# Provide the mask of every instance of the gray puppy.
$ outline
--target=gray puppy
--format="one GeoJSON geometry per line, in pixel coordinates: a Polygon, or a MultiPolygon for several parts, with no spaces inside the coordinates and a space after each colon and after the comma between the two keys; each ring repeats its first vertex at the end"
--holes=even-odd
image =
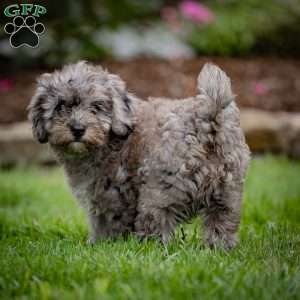
{"type": "Polygon", "coordinates": [[[239,122],[239,112],[234,102],[230,80],[222,70],[211,64],[205,64],[198,78],[198,93],[195,97],[179,100],[164,99],[160,98],[143,101],[128,93],[125,84],[117,75],[113,75],[102,69],[83,62],[66,66],[60,71],[42,75],[38,80],[38,86],[29,106],[29,115],[33,125],[34,136],[42,143],[48,142],[64,168],[74,195],[87,210],[91,226],[90,242],[134,231],[140,237],[157,236],[166,244],[174,232],[176,225],[200,214],[204,217],[205,237],[210,246],[220,245],[229,249],[236,245],[244,178],[249,160],[249,152],[239,122]]]}

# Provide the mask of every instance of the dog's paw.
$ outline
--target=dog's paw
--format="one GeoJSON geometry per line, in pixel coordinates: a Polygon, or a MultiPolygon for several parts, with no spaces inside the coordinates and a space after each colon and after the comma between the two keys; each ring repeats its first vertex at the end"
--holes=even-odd
{"type": "Polygon", "coordinates": [[[86,242],[87,245],[91,245],[92,246],[96,244],[97,240],[95,237],[89,237],[86,242]]]}
{"type": "Polygon", "coordinates": [[[158,238],[159,236],[154,234],[148,233],[142,232],[144,231],[139,231],[134,233],[138,240],[141,242],[152,240],[154,240],[158,238]]]}
{"type": "Polygon", "coordinates": [[[137,238],[140,242],[142,242],[148,239],[149,235],[148,237],[145,232],[139,231],[140,232],[136,232],[134,233],[137,238]]]}
{"type": "Polygon", "coordinates": [[[224,241],[223,246],[227,251],[228,249],[228,251],[233,249],[237,246],[238,242],[238,240],[235,236],[235,238],[229,238],[225,240],[224,241]]]}
{"type": "Polygon", "coordinates": [[[238,242],[237,236],[235,234],[230,235],[226,235],[212,234],[206,238],[206,242],[208,246],[212,249],[217,249],[222,248],[227,251],[234,249],[238,242]]]}

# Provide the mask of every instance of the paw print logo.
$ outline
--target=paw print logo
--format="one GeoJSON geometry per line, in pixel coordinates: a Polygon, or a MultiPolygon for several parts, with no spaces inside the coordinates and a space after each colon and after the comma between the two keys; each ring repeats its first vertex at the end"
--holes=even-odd
{"type": "Polygon", "coordinates": [[[39,44],[39,35],[44,34],[45,28],[43,24],[39,22],[37,23],[35,18],[32,16],[27,16],[25,19],[21,16],[16,16],[11,23],[7,23],[4,28],[5,32],[10,35],[10,43],[13,48],[18,48],[24,45],[32,48],[36,48],[39,44]]]}

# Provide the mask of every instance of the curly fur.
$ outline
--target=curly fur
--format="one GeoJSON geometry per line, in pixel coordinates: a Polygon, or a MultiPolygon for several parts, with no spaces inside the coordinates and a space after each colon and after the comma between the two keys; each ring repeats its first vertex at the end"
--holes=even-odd
{"type": "Polygon", "coordinates": [[[38,81],[38,87],[29,107],[30,115],[33,125],[33,133],[40,142],[49,142],[65,170],[74,195],[87,210],[91,226],[91,241],[133,232],[142,237],[159,236],[164,243],[168,242],[177,224],[189,220],[192,216],[200,215],[204,216],[205,234],[207,242],[210,246],[221,245],[229,249],[236,245],[244,179],[249,159],[249,151],[239,124],[239,112],[234,101],[229,78],[216,66],[209,64],[205,65],[198,78],[198,94],[194,97],[178,100],[160,98],[143,101],[128,93],[125,83],[117,76],[111,74],[99,67],[95,67],[84,62],[80,62],[76,64],[65,66],[62,70],[41,76],[38,81]],[[78,124],[86,130],[81,137],[75,139],[72,128],[78,124]]]}

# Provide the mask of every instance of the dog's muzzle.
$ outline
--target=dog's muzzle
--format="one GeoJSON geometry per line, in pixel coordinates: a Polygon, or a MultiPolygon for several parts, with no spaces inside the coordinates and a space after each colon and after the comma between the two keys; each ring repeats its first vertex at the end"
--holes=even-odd
{"type": "Polygon", "coordinates": [[[87,148],[85,144],[82,142],[78,142],[74,141],[76,142],[71,142],[68,146],[68,150],[75,154],[75,153],[80,154],[87,152],[87,148]]]}
{"type": "Polygon", "coordinates": [[[83,125],[79,123],[72,123],[68,126],[70,127],[70,131],[71,131],[73,135],[75,140],[77,141],[81,141],[80,140],[85,133],[86,129],[87,128],[83,125]]]}

